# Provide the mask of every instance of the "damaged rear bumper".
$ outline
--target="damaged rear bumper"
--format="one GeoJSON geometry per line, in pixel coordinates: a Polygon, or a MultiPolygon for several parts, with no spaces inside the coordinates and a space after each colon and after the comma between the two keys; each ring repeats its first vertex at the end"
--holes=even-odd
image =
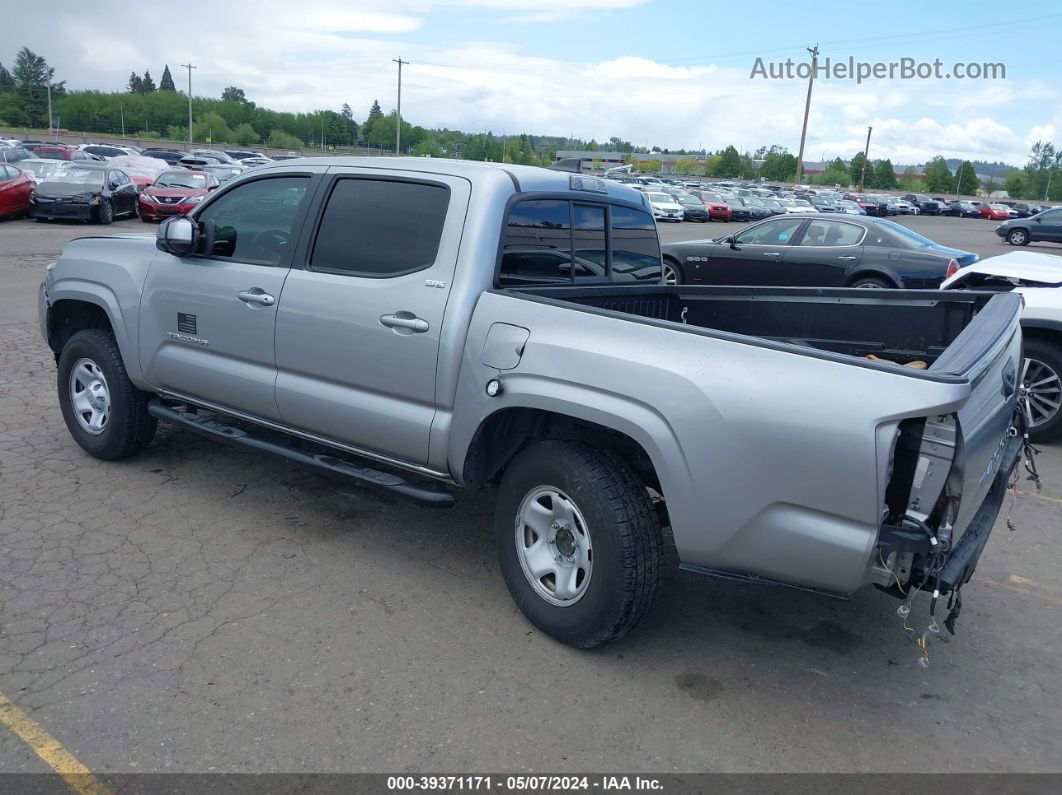
{"type": "Polygon", "coordinates": [[[945,594],[960,587],[970,580],[990,535],[1003,503],[1011,475],[1018,461],[1023,445],[1023,438],[1018,435],[1010,435],[1004,448],[998,472],[979,509],[952,550],[940,574],[940,593],[945,594]]]}

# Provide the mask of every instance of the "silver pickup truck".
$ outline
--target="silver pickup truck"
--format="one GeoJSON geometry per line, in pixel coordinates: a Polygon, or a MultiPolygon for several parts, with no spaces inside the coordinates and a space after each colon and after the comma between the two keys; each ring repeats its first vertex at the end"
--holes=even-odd
{"type": "Polygon", "coordinates": [[[969,579],[990,532],[1021,445],[1013,423],[1020,345],[1020,296],[983,293],[665,286],[652,211],[642,194],[621,184],[563,171],[429,159],[313,158],[262,167],[230,182],[185,217],[166,219],[155,237],[135,235],[81,238],[67,245],[40,288],[40,329],[57,358],[60,407],[74,441],[98,459],[118,459],[143,451],[161,420],[240,446],[266,452],[429,506],[451,506],[455,488],[495,487],[497,559],[511,595],[532,623],[563,642],[586,648],[623,636],[643,617],[658,590],[663,560],[676,557],[684,570],[845,595],[871,584],[905,599],[920,591],[952,595],[969,579]]]}

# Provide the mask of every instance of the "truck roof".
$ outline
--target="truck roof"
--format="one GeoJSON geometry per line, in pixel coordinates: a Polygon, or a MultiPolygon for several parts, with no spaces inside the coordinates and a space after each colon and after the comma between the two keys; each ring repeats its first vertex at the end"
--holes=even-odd
{"type": "Polygon", "coordinates": [[[439,158],[415,157],[379,157],[323,156],[292,159],[264,165],[255,169],[256,173],[268,169],[296,167],[304,163],[319,166],[336,166],[358,168],[398,170],[462,177],[474,184],[502,174],[512,181],[519,192],[584,192],[573,189],[572,177],[595,180],[595,189],[604,189],[605,194],[591,190],[588,196],[604,195],[644,207],[646,201],[642,193],[622,183],[613,180],[532,166],[439,158]]]}

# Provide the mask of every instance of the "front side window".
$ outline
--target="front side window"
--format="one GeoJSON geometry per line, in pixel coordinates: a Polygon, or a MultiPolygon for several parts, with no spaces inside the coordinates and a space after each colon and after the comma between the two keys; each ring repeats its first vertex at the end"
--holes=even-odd
{"type": "Polygon", "coordinates": [[[803,222],[801,219],[794,219],[780,218],[762,223],[744,230],[735,237],[735,243],[746,245],[787,245],[803,222]]]}
{"type": "Polygon", "coordinates": [[[295,219],[304,198],[309,181],[307,176],[288,176],[257,180],[240,185],[209,204],[197,215],[196,220],[203,225],[205,236],[204,255],[270,265],[278,264],[286,252],[295,219]]]}
{"type": "Polygon", "coordinates": [[[339,179],[334,186],[323,215],[310,262],[310,269],[380,278],[401,275],[430,267],[436,260],[449,202],[449,189],[444,185],[375,179],[339,179]]]}

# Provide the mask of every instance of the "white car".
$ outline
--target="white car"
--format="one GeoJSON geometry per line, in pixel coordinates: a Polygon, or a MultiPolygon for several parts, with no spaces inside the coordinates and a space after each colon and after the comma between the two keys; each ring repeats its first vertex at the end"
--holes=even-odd
{"type": "Polygon", "coordinates": [[[681,222],[684,217],[684,210],[681,204],[679,204],[675,198],[668,194],[654,191],[655,192],[646,192],[651,205],[654,218],[658,220],[666,220],[676,222],[681,222]]]}
{"type": "Polygon", "coordinates": [[[820,212],[813,205],[806,201],[801,199],[779,199],[780,203],[784,206],[787,214],[816,213],[820,212]]]}
{"type": "Polygon", "coordinates": [[[212,149],[194,149],[189,152],[189,156],[197,158],[213,158],[222,164],[229,165],[240,165],[241,161],[234,158],[223,151],[212,149]]]}
{"type": "Polygon", "coordinates": [[[133,147],[116,144],[80,144],[76,147],[85,152],[107,160],[115,157],[128,156],[137,156],[141,154],[139,150],[133,147]]]}
{"type": "Polygon", "coordinates": [[[43,181],[55,175],[69,167],[73,161],[61,161],[48,159],[29,158],[17,161],[17,167],[27,174],[35,184],[43,181]]]}
{"type": "Polygon", "coordinates": [[[915,215],[920,214],[920,209],[910,202],[903,200],[899,200],[894,203],[900,214],[915,215]]]}
{"type": "Polygon", "coordinates": [[[237,162],[245,168],[252,168],[257,166],[264,165],[274,162],[271,158],[254,156],[241,159],[237,162]]]}
{"type": "Polygon", "coordinates": [[[1021,318],[1025,358],[1021,369],[1020,394],[1027,407],[1031,421],[1030,436],[1034,441],[1047,441],[1062,438],[1062,256],[1025,251],[1017,251],[984,259],[961,269],[942,283],[941,289],[974,289],[1015,291],[1021,293],[1025,303],[1021,318]]]}

